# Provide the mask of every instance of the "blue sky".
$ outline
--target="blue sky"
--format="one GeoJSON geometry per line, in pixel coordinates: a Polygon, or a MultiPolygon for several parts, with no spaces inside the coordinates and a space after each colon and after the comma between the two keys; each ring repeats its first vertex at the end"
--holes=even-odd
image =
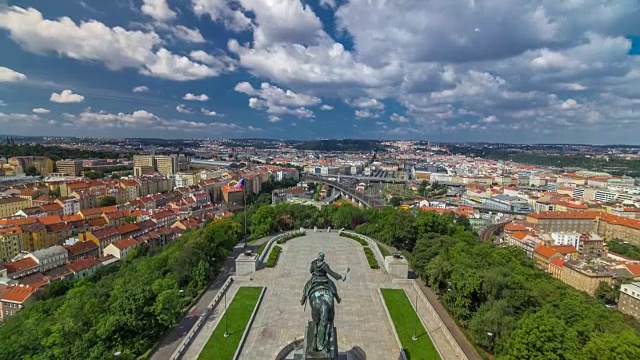
{"type": "Polygon", "coordinates": [[[499,0],[490,2],[437,0],[421,2],[406,0],[228,0],[0,1],[0,134],[124,137],[261,137],[299,139],[334,138],[424,139],[442,141],[637,143],[640,130],[640,7],[637,1],[603,1],[499,0]]]}

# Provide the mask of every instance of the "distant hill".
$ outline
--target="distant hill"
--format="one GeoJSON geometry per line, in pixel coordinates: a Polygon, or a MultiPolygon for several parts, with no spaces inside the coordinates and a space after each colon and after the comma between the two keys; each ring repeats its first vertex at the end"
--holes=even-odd
{"type": "Polygon", "coordinates": [[[301,150],[330,151],[374,151],[382,149],[383,147],[379,141],[370,140],[343,139],[345,140],[322,140],[306,141],[296,145],[295,148],[301,150]]]}

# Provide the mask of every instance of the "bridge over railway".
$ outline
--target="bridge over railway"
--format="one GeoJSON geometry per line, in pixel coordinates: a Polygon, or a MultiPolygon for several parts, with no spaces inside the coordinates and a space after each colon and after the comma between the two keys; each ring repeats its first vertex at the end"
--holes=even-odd
{"type": "Polygon", "coordinates": [[[338,191],[341,195],[357,204],[358,206],[363,207],[383,207],[385,206],[383,201],[379,199],[368,196],[349,187],[336,181],[331,181],[324,177],[311,174],[303,173],[302,175],[305,180],[313,181],[322,182],[333,188],[338,191]]]}

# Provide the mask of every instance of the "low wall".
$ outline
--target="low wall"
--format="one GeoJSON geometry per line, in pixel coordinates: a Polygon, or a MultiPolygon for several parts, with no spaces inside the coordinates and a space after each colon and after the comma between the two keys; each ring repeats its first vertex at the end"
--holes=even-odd
{"type": "Polygon", "coordinates": [[[384,257],[381,252],[376,241],[366,236],[359,234],[355,232],[351,231],[340,230],[339,233],[343,232],[360,238],[366,241],[371,249],[373,250],[374,255],[378,261],[381,270],[386,273],[387,271],[385,267],[385,262],[384,257]]]}
{"type": "Polygon", "coordinates": [[[275,243],[282,238],[288,235],[292,234],[301,233],[305,233],[305,231],[295,230],[297,231],[292,231],[280,234],[273,237],[269,240],[262,254],[259,259],[261,263],[264,263],[274,243],[275,243]]]}
{"type": "Polygon", "coordinates": [[[267,287],[262,287],[262,290],[258,300],[254,308],[250,318],[246,326],[239,344],[237,349],[234,355],[233,360],[237,360],[240,355],[248,334],[253,323],[254,319],[263,299],[267,287]]]}
{"type": "MultiPolygon", "coordinates": [[[[455,351],[459,359],[469,360],[467,356],[462,350],[459,344],[456,340],[452,335],[448,328],[442,321],[439,315],[435,310],[426,296],[422,291],[419,286],[416,280],[409,280],[419,297],[426,306],[428,310],[436,320],[438,327],[443,333],[445,337],[455,351]]],[[[426,325],[424,329],[427,329],[426,325]]]]}
{"type": "Polygon", "coordinates": [[[176,360],[181,359],[191,343],[207,320],[213,310],[219,303],[230,286],[234,281],[233,277],[229,277],[220,289],[214,298],[207,307],[203,313],[198,319],[194,325],[189,331],[176,350],[169,359],[171,360],[176,360]]]}

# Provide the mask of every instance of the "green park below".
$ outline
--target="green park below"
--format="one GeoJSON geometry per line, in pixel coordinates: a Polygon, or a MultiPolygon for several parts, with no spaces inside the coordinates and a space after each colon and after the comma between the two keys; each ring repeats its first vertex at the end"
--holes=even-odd
{"type": "Polygon", "coordinates": [[[227,310],[219,322],[204,348],[198,358],[200,360],[231,360],[236,352],[249,321],[262,292],[263,287],[240,287],[229,305],[227,310]],[[227,322],[227,329],[229,336],[225,338],[225,317],[227,322]]]}
{"type": "Polygon", "coordinates": [[[421,322],[417,319],[417,315],[404,290],[400,289],[381,289],[381,292],[403,349],[408,360],[436,360],[441,359],[427,332],[421,322]],[[413,340],[415,326],[415,335],[418,340],[413,340]]]}

